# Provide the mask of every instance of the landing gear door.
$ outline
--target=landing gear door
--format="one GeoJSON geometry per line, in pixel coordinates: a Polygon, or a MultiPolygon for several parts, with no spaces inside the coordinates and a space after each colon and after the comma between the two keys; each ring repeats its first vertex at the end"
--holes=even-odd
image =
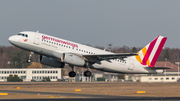
{"type": "Polygon", "coordinates": [[[134,69],[134,61],[131,59],[129,59],[129,68],[127,69],[132,70],[134,69]]]}
{"type": "Polygon", "coordinates": [[[33,43],[37,45],[39,45],[39,40],[40,34],[39,33],[35,33],[34,36],[34,42],[33,43]]]}

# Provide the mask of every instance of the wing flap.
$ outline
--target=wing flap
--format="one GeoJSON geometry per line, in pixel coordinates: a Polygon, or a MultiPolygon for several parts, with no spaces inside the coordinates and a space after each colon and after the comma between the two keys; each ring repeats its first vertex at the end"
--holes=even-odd
{"type": "Polygon", "coordinates": [[[126,57],[138,55],[139,54],[131,53],[119,53],[115,54],[95,54],[83,55],[81,55],[87,59],[87,60],[91,61],[102,60],[113,59],[126,58],[126,57]]]}

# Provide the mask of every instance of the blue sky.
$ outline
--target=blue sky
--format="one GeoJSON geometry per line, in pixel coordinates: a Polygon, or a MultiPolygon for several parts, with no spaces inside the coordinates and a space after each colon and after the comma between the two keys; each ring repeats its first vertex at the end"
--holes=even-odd
{"type": "Polygon", "coordinates": [[[39,30],[39,32],[80,43],[93,45],[94,46],[100,46],[107,47],[107,44],[112,43],[114,47],[118,46],[117,47],[125,45],[131,47],[143,47],[159,35],[168,37],[165,47],[176,48],[180,48],[180,39],[180,14],[179,12],[180,8],[179,3],[180,5],[180,0],[0,0],[0,45],[7,46],[11,45],[8,41],[8,37],[22,31],[35,31],[39,30]]]}

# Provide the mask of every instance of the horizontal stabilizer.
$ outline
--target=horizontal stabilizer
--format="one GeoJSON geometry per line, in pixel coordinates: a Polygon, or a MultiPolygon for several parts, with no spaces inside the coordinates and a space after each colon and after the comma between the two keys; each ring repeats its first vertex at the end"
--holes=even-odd
{"type": "Polygon", "coordinates": [[[144,68],[151,69],[171,69],[173,68],[167,67],[146,67],[144,68]]]}

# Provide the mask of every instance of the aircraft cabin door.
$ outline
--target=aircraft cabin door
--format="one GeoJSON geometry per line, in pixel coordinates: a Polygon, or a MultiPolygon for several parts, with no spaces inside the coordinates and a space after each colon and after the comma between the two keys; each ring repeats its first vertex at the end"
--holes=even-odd
{"type": "Polygon", "coordinates": [[[134,69],[134,61],[131,59],[129,59],[129,68],[127,69],[132,70],[134,69]]]}
{"type": "Polygon", "coordinates": [[[33,43],[37,45],[39,45],[39,42],[40,38],[39,40],[40,34],[38,32],[34,34],[34,42],[33,43]]]}

